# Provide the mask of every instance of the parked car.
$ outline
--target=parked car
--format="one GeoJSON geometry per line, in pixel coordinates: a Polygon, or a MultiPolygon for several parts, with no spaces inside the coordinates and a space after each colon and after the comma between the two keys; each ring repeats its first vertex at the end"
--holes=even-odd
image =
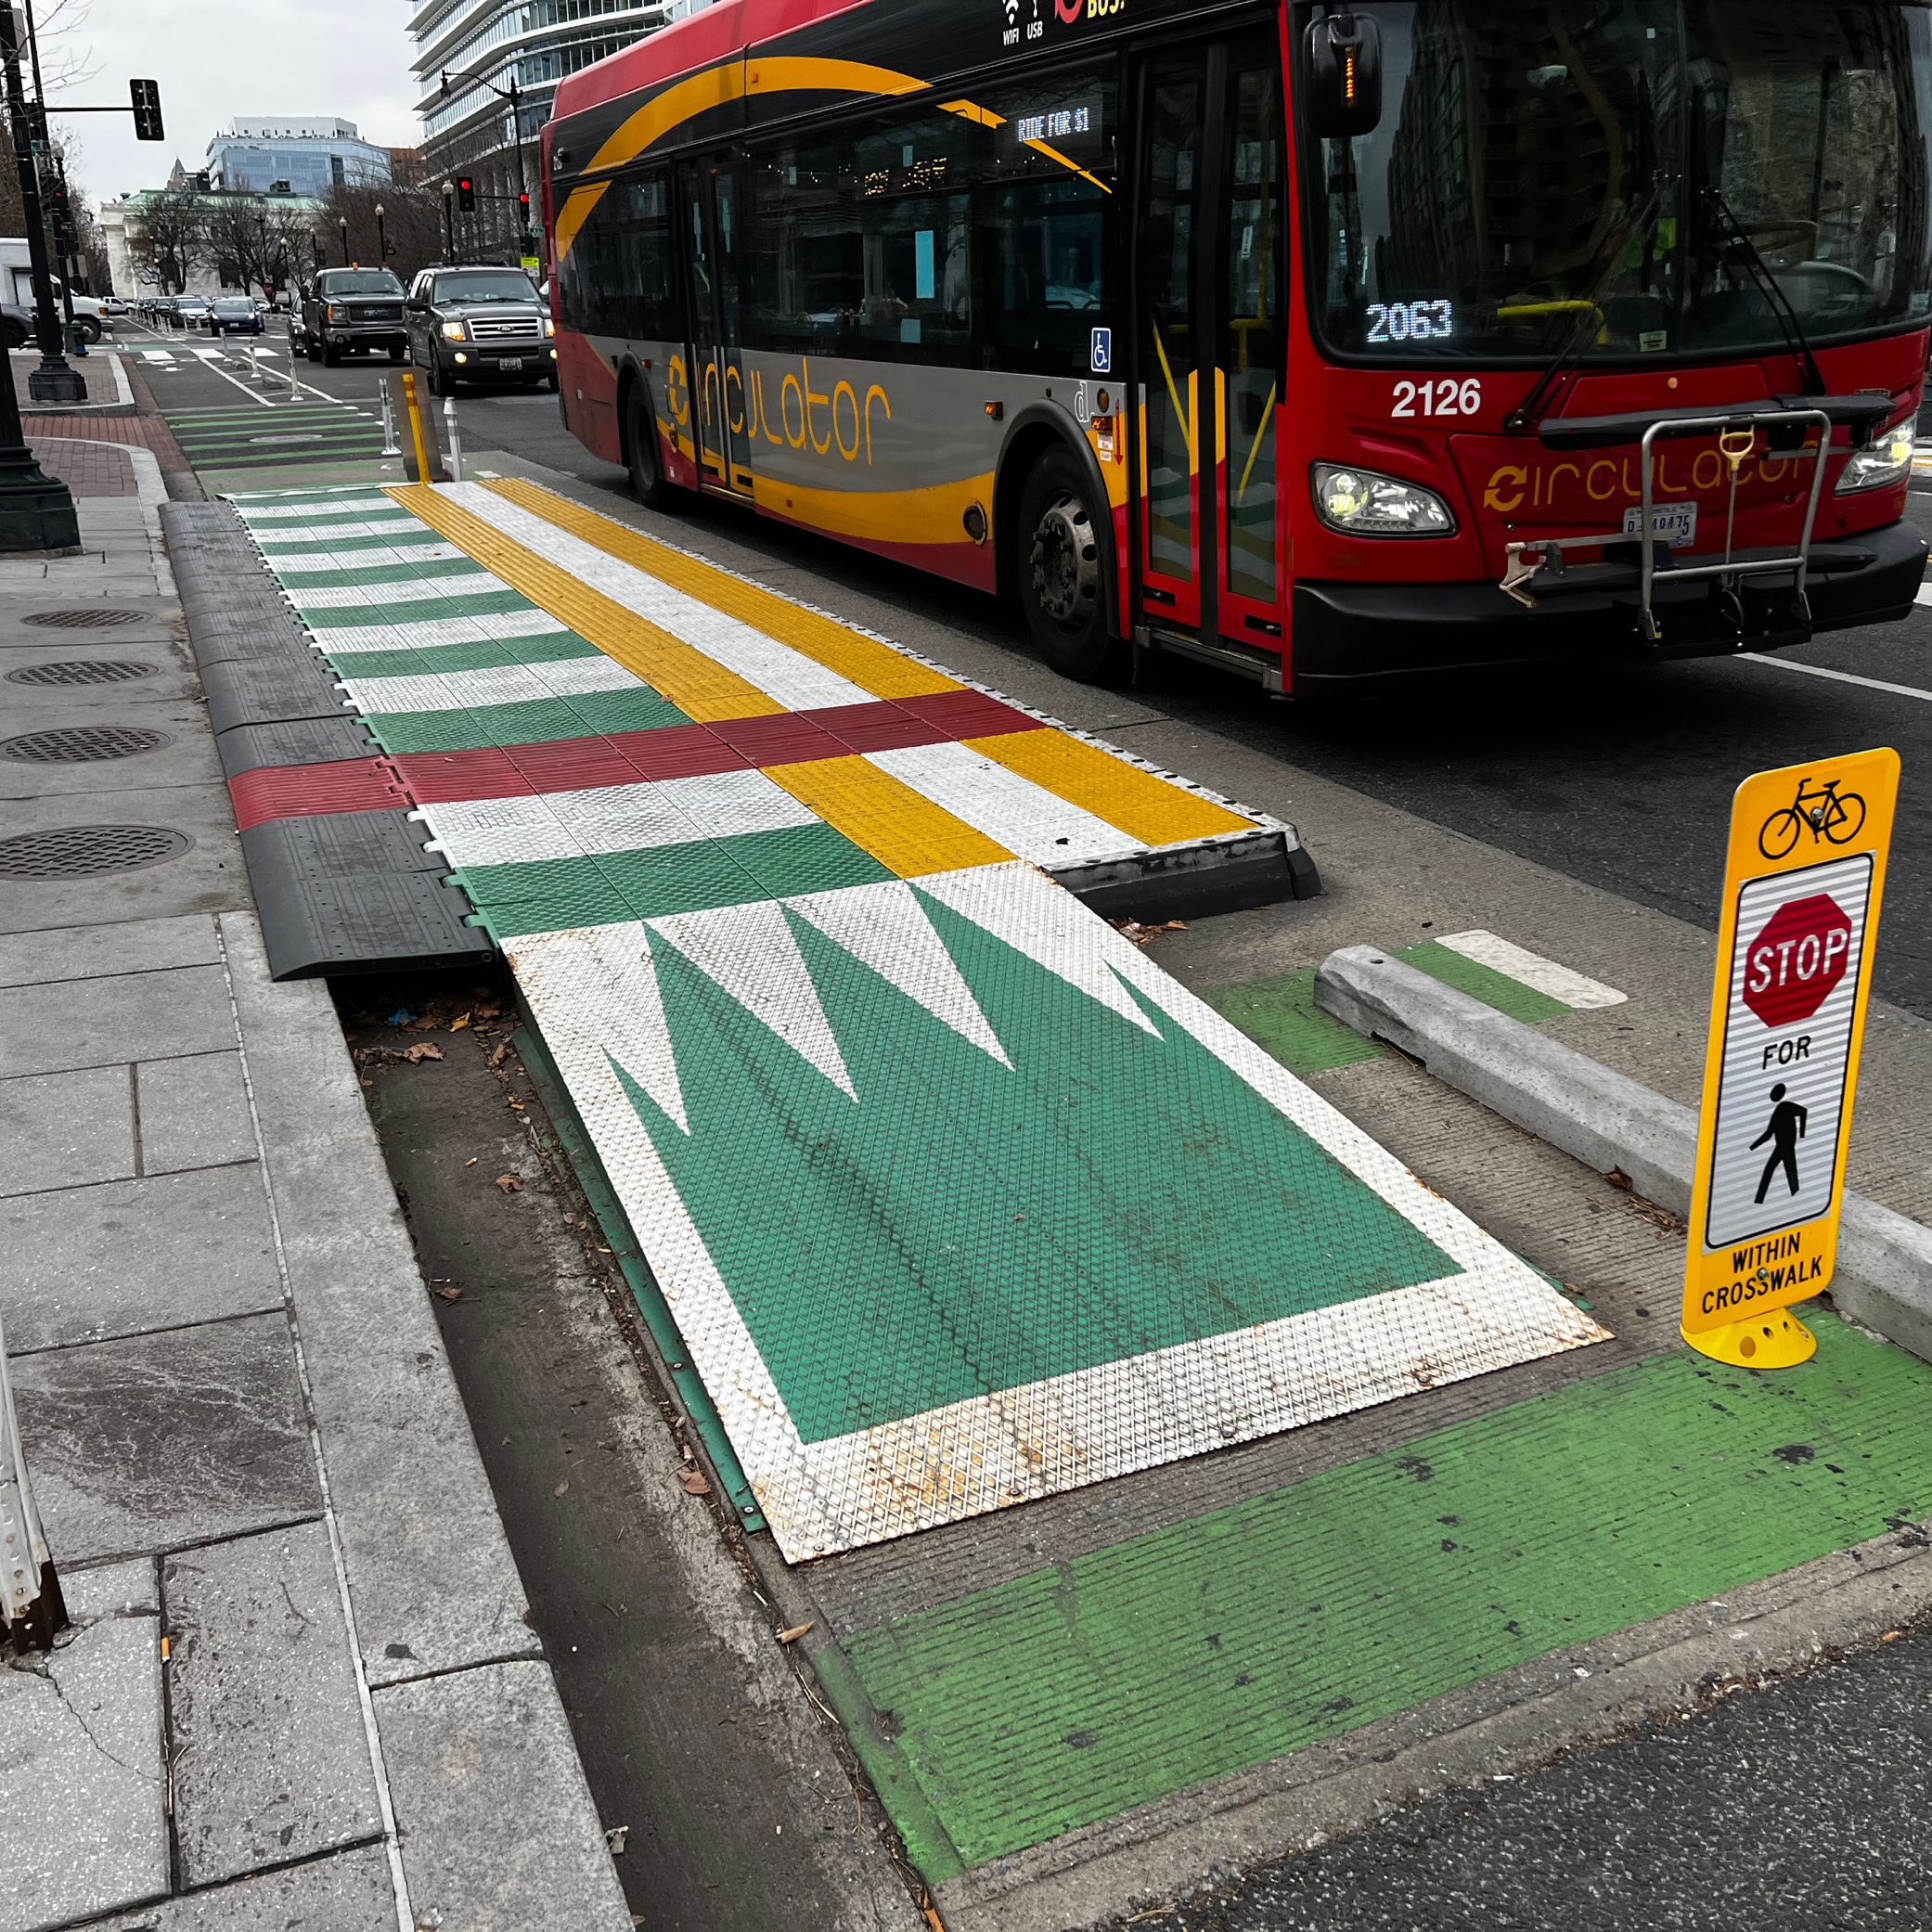
{"type": "Polygon", "coordinates": [[[131,303],[117,296],[109,295],[100,299],[103,316],[111,317],[122,317],[131,313],[131,303]]]}
{"type": "Polygon", "coordinates": [[[345,353],[386,352],[393,362],[401,362],[407,346],[404,310],[405,290],[395,275],[387,268],[347,268],[318,270],[290,314],[290,334],[291,352],[335,367],[345,353]]]}
{"type": "Polygon", "coordinates": [[[431,393],[447,396],[460,381],[509,381],[522,387],[559,387],[553,322],[529,277],[518,266],[431,268],[419,275],[408,298],[410,361],[428,369],[431,393]]]}
{"type": "Polygon", "coordinates": [[[170,326],[180,328],[185,331],[204,326],[213,304],[207,297],[190,294],[185,294],[174,299],[170,326]]]}
{"type": "Polygon", "coordinates": [[[34,337],[33,314],[27,308],[10,303],[0,304],[0,345],[8,350],[29,346],[34,337]]]}
{"type": "Polygon", "coordinates": [[[252,299],[245,296],[223,296],[213,300],[201,322],[212,336],[224,336],[230,332],[258,335],[263,331],[261,316],[252,299]]]}
{"type": "Polygon", "coordinates": [[[174,327],[174,309],[175,297],[162,295],[150,298],[145,305],[145,318],[150,326],[158,329],[164,329],[174,327]]]}

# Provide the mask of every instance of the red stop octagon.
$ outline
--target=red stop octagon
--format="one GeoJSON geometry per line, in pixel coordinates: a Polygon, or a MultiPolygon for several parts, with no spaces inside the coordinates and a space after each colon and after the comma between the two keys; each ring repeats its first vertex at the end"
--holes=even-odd
{"type": "Polygon", "coordinates": [[[1778,1027],[1812,1017],[1844,976],[1849,963],[1852,921],[1828,895],[1820,894],[1787,903],[1779,908],[1750,945],[1745,964],[1743,999],[1767,1026],[1778,1027]]]}

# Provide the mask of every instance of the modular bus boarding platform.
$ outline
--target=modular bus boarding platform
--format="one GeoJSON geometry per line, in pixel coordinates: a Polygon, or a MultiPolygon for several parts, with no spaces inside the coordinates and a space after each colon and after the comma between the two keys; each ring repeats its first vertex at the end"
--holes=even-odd
{"type": "MultiPolygon", "coordinates": [[[[501,949],[779,1551],[794,1563],[976,1515],[1606,1338],[1604,1330],[1152,961],[1102,916],[1127,888],[1199,895],[1219,857],[1233,898],[1284,895],[1294,832],[964,682],[892,645],[524,482],[245,495],[230,501],[307,638],[285,712],[328,689],[332,711],[226,726],[237,814],[267,868],[316,861],[316,825],[398,865],[427,960],[489,939],[501,949]]],[[[189,615],[236,597],[241,535],[220,505],[182,515],[189,615]]],[[[283,891],[251,847],[258,896],[283,891]]]]}

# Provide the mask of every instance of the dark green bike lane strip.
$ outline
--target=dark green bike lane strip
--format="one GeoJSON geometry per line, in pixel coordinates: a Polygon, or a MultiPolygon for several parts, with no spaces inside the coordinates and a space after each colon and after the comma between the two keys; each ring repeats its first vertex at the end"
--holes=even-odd
{"type": "Polygon", "coordinates": [[[1818,1357],[1799,1369],[1755,1378],[1683,1352],[1647,1360],[1445,1429],[1411,1444],[883,1626],[850,1633],[814,1661],[928,1883],[1428,1701],[1494,1674],[1768,1577],[1932,1514],[1932,1367],[1821,1314],[1818,1357]]]}

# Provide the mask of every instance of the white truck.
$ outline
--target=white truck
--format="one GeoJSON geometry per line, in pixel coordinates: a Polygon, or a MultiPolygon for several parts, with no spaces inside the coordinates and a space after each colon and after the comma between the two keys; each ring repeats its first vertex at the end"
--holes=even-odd
{"type": "MultiPolygon", "coordinates": [[[[0,301],[33,313],[34,305],[29,246],[25,238],[0,238],[0,301]]],[[[97,341],[108,323],[100,299],[77,293],[72,298],[74,318],[85,341],[97,341]]],[[[62,297],[62,279],[57,271],[52,277],[56,313],[64,321],[65,311],[62,297]]]]}

